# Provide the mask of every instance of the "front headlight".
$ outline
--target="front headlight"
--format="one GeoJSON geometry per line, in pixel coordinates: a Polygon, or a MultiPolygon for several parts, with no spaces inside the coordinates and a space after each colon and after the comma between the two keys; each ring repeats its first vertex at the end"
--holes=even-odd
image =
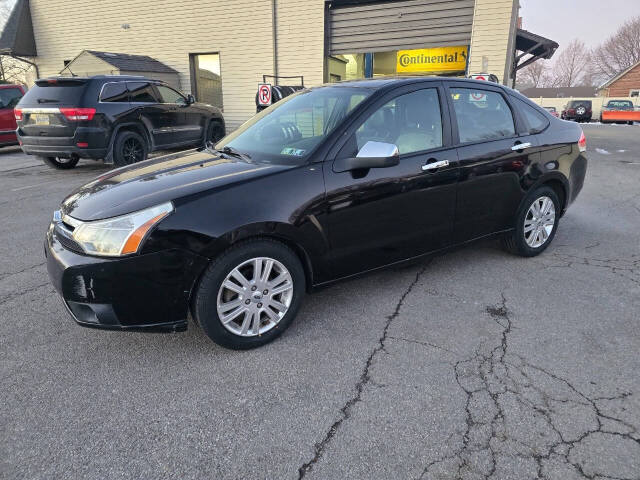
{"type": "Polygon", "coordinates": [[[147,209],[121,216],[103,220],[87,222],[74,221],[78,224],[73,232],[73,238],[83,249],[87,254],[105,256],[118,256],[137,252],[148,231],[163,218],[173,211],[173,205],[170,201],[147,209]]]}

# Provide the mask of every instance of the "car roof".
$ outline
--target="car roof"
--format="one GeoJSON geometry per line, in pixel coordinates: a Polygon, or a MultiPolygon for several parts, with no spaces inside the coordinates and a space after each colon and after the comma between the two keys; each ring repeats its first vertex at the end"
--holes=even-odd
{"type": "Polygon", "coordinates": [[[349,80],[325,84],[321,87],[338,87],[343,86],[365,88],[376,90],[391,86],[391,85],[398,86],[408,84],[443,81],[458,82],[467,84],[473,83],[496,86],[505,89],[505,86],[498,83],[472,79],[473,78],[444,77],[438,76],[400,76],[386,77],[377,78],[349,80]]]}
{"type": "Polygon", "coordinates": [[[166,82],[159,80],[152,79],[144,76],[132,75],[105,75],[83,76],[64,76],[60,75],[58,76],[52,76],[39,79],[36,81],[43,80],[47,80],[51,79],[64,80],[74,79],[88,81],[96,80],[101,81],[147,81],[156,83],[165,84],[166,82]]]}

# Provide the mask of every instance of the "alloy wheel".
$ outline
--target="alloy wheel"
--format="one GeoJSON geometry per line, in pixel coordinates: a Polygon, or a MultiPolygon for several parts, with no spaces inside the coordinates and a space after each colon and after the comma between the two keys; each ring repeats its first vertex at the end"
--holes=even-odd
{"type": "Polygon", "coordinates": [[[136,138],[128,138],[124,143],[122,149],[123,158],[127,164],[132,164],[141,161],[143,158],[143,147],[140,143],[136,138]]]}
{"type": "Polygon", "coordinates": [[[225,278],[219,289],[217,297],[217,314],[223,326],[235,335],[246,337],[262,335],[275,327],[285,315],[291,305],[293,294],[293,283],[291,274],[282,263],[274,259],[266,257],[257,257],[245,261],[231,270],[225,278]]]}
{"type": "Polygon", "coordinates": [[[549,238],[554,228],[556,215],[554,203],[548,196],[542,196],[535,200],[528,209],[524,222],[524,235],[527,245],[532,248],[538,248],[544,244],[549,238]]]}

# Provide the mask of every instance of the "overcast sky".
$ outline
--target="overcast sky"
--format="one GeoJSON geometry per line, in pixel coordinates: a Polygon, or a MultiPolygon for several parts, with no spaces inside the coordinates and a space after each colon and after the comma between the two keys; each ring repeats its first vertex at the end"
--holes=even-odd
{"type": "Polygon", "coordinates": [[[640,0],[520,0],[520,15],[523,20],[523,28],[532,32],[554,40],[560,44],[560,49],[575,37],[582,40],[590,47],[596,46],[617,30],[620,25],[628,19],[640,15],[640,0]]]}

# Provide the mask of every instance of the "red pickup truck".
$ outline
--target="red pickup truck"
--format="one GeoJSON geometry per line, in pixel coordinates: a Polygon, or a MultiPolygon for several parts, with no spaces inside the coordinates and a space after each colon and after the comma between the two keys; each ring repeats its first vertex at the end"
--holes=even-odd
{"type": "Polygon", "coordinates": [[[14,115],[14,108],[25,93],[23,87],[19,85],[7,84],[0,84],[0,146],[2,146],[18,144],[15,131],[17,127],[14,115]]]}

